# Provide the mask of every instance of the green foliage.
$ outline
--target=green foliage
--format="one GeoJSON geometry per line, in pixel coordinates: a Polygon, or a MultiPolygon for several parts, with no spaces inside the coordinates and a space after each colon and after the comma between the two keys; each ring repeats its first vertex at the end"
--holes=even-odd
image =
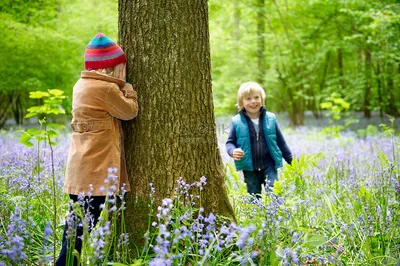
{"type": "Polygon", "coordinates": [[[277,193],[279,195],[284,195],[287,193],[286,188],[291,184],[295,184],[295,188],[297,193],[303,197],[305,197],[308,189],[307,185],[308,185],[307,179],[309,179],[306,173],[307,170],[311,168],[317,168],[320,161],[324,159],[324,156],[321,152],[316,154],[304,155],[297,159],[293,159],[291,165],[286,165],[286,170],[282,173],[282,177],[278,184],[277,188],[274,187],[274,193],[277,193]]]}
{"type": "Polygon", "coordinates": [[[23,132],[20,138],[20,143],[28,147],[34,146],[30,139],[35,139],[37,142],[38,154],[36,160],[37,162],[36,173],[39,178],[42,169],[40,163],[40,143],[43,141],[49,145],[50,148],[52,184],[51,182],[52,192],[53,216],[53,259],[55,262],[56,244],[56,234],[57,236],[56,228],[58,219],[57,214],[57,192],[55,170],[53,152],[54,154],[53,147],[56,145],[55,138],[59,136],[62,130],[65,126],[52,123],[47,123],[46,119],[52,115],[66,114],[64,110],[61,106],[63,100],[66,99],[64,92],[56,89],[51,89],[46,92],[41,91],[31,92],[30,99],[43,100],[43,104],[29,108],[26,118],[37,117],[40,125],[40,129],[30,128],[23,132]]]}
{"type": "Polygon", "coordinates": [[[41,127],[40,129],[33,128],[27,129],[21,136],[19,142],[29,147],[33,146],[31,139],[35,139],[39,143],[44,140],[45,141],[49,141],[50,144],[55,145],[54,138],[60,135],[61,130],[65,128],[65,126],[46,122],[47,117],[53,115],[65,114],[65,110],[61,106],[62,103],[66,98],[63,91],[53,89],[46,92],[42,91],[30,92],[30,99],[43,99],[43,103],[42,105],[30,107],[28,110],[28,114],[24,117],[28,118],[33,117],[37,117],[39,123],[41,127]],[[42,130],[42,126],[44,126],[44,130],[42,130]]]}
{"type": "Polygon", "coordinates": [[[330,97],[326,99],[326,102],[322,102],[319,106],[323,109],[327,109],[328,111],[327,116],[331,117],[331,122],[336,121],[341,119],[344,113],[350,109],[350,104],[343,99],[339,97],[338,96],[337,94],[333,93],[330,97]]]}
{"type": "Polygon", "coordinates": [[[395,133],[394,124],[395,118],[389,116],[390,125],[389,126],[385,124],[381,124],[379,125],[381,128],[384,134],[384,135],[393,137],[395,133]]]}
{"type": "MultiPolygon", "coordinates": [[[[163,201],[160,208],[153,208],[157,215],[149,214],[149,232],[144,236],[146,240],[144,250],[136,252],[137,257],[128,256],[134,253],[126,244],[119,246],[119,235],[124,229],[121,205],[116,205],[118,214],[115,212],[114,203],[108,202],[102,215],[104,222],[100,222],[91,234],[87,234],[87,225],[83,225],[84,232],[84,250],[81,261],[87,265],[148,265],[155,257],[169,259],[173,265],[237,265],[246,263],[250,265],[272,265],[297,264],[294,259],[299,259],[300,265],[321,265],[323,260],[331,265],[345,264],[354,265],[394,265],[399,258],[398,241],[400,232],[398,228],[400,205],[397,161],[388,148],[393,137],[395,154],[398,154],[398,137],[375,136],[376,145],[352,136],[337,139],[325,138],[320,139],[307,132],[294,139],[309,137],[313,147],[329,147],[322,153],[301,155],[290,165],[285,165],[273,190],[262,191],[261,200],[257,201],[247,195],[244,182],[232,165],[226,167],[229,172],[226,184],[236,212],[237,221],[236,226],[224,217],[213,217],[203,212],[198,195],[204,196],[198,184],[187,184],[180,179],[172,199],[163,201]],[[90,260],[98,241],[96,230],[103,233],[107,256],[95,262],[90,260]],[[358,152],[368,151],[367,160],[359,161],[361,156],[353,152],[354,146],[358,152]],[[156,250],[164,244],[169,247],[164,258],[156,250]],[[279,193],[274,189],[280,184],[279,193]],[[360,142],[356,145],[348,145],[353,142],[360,142]]],[[[14,191],[16,185],[9,186],[10,177],[0,173],[1,209],[0,234],[6,237],[6,231],[10,222],[8,218],[16,207],[22,211],[21,218],[28,222],[29,216],[37,224],[27,223],[26,227],[33,236],[25,244],[24,251],[29,255],[26,264],[40,264],[43,229],[53,215],[51,194],[48,189],[27,191],[23,190],[14,191]]],[[[26,175],[26,179],[31,178],[30,170],[26,174],[25,161],[35,156],[24,156],[27,151],[21,151],[23,164],[13,163],[5,167],[9,169],[21,168],[14,175],[26,175]]],[[[63,203],[58,206],[59,212],[66,210],[69,199],[64,195],[63,203]]],[[[74,212],[83,219],[84,212],[77,204],[74,212]]],[[[52,179],[48,178],[38,184],[50,184],[52,179]]],[[[148,204],[155,204],[151,191],[148,204]]],[[[57,226],[58,235],[61,236],[62,226],[57,226]]],[[[5,143],[2,134],[0,130],[0,142],[5,143]]],[[[6,264],[13,265],[7,259],[6,264]]]]}
{"type": "Polygon", "coordinates": [[[52,89],[54,90],[48,90],[48,92],[38,91],[30,93],[30,99],[44,99],[44,105],[30,107],[27,111],[29,112],[24,118],[29,118],[34,116],[49,115],[53,114],[54,115],[65,114],[65,110],[61,107],[62,103],[67,97],[63,95],[64,93],[63,91],[52,89]]]}
{"type": "MultiPolygon", "coordinates": [[[[351,111],[372,110],[397,115],[400,109],[399,78],[399,41],[397,37],[400,9],[394,0],[380,1],[376,0],[344,2],[337,0],[327,2],[322,0],[306,1],[267,1],[245,2],[237,0],[223,3],[215,0],[209,0],[211,54],[215,110],[216,116],[234,114],[237,91],[241,83],[251,80],[261,82],[267,93],[266,106],[273,111],[289,111],[291,120],[301,116],[305,110],[311,110],[315,116],[320,116],[320,102],[334,92],[341,93],[343,100],[349,103],[351,111]],[[371,64],[365,64],[365,51],[371,52],[371,64]],[[260,30],[261,23],[264,29],[260,30]]],[[[49,0],[17,1],[4,0],[0,4],[0,29],[2,33],[0,57],[4,59],[0,67],[0,108],[7,109],[6,118],[18,117],[18,112],[23,112],[32,102],[28,97],[30,91],[58,88],[69,96],[83,66],[82,55],[86,45],[97,32],[102,32],[113,39],[117,40],[118,2],[114,0],[96,1],[92,0],[84,1],[49,0]],[[11,106],[4,104],[4,99],[11,98],[15,101],[11,106]]],[[[64,108],[69,112],[70,102],[65,100],[64,108]]]]}
{"type": "Polygon", "coordinates": [[[330,119],[329,123],[332,125],[323,129],[321,132],[331,136],[338,137],[340,132],[345,129],[345,126],[338,124],[338,121],[345,117],[345,124],[348,128],[352,123],[357,123],[359,120],[349,118],[350,115],[349,110],[351,105],[343,99],[339,97],[337,93],[332,93],[331,96],[326,99],[326,101],[320,104],[321,109],[327,109],[328,111],[326,114],[330,119]]]}
{"type": "Polygon", "coordinates": [[[370,110],[386,112],[395,115],[399,113],[400,102],[398,70],[399,66],[399,39],[395,37],[398,31],[400,9],[395,0],[378,1],[374,0],[362,1],[358,0],[349,2],[316,0],[312,1],[259,1],[251,2],[233,1],[222,4],[216,0],[209,1],[214,94],[217,115],[234,112],[237,90],[240,84],[249,80],[261,81],[267,93],[266,105],[272,110],[292,113],[291,120],[306,110],[312,110],[315,116],[320,116],[320,101],[335,92],[343,95],[343,100],[350,104],[350,111],[370,110]],[[259,49],[263,49],[264,66],[260,62],[259,49]],[[371,53],[371,62],[366,62],[365,53],[371,53]],[[259,22],[265,26],[263,32],[258,28],[259,22]],[[260,10],[267,16],[259,16],[260,10]]]}
{"type": "Polygon", "coordinates": [[[358,129],[357,131],[357,135],[362,138],[366,138],[368,136],[376,136],[378,133],[378,128],[376,126],[372,125],[368,125],[366,129],[358,129]]]}
{"type": "Polygon", "coordinates": [[[20,0],[3,0],[0,4],[0,12],[10,14],[13,18],[15,20],[22,23],[34,25],[43,25],[47,23],[53,19],[57,16],[58,8],[58,1],[54,0],[32,0],[28,1],[20,0]]]}
{"type": "MultiPolygon", "coordinates": [[[[0,3],[0,32],[2,32],[0,56],[3,60],[0,66],[0,108],[7,110],[6,114],[0,113],[0,128],[2,116],[5,115],[9,118],[13,118],[22,113],[23,118],[27,106],[34,104],[34,101],[29,98],[29,92],[37,90],[43,91],[49,88],[59,88],[69,97],[72,93],[73,85],[79,77],[79,73],[83,68],[83,53],[87,44],[96,33],[102,32],[116,41],[117,33],[117,1],[112,0],[100,1],[57,1],[53,0],[13,1],[6,0],[0,3]],[[8,105],[5,101],[12,101],[8,105]]],[[[63,103],[63,107],[69,113],[71,104],[70,99],[63,103]]]]}

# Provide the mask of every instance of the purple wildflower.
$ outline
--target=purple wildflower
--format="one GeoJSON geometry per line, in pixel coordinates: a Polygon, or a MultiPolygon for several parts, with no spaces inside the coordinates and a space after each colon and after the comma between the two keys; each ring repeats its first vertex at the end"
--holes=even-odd
{"type": "Polygon", "coordinates": [[[252,245],[252,241],[250,237],[249,239],[249,235],[256,229],[254,225],[250,225],[252,226],[245,228],[241,228],[239,229],[240,233],[239,239],[237,240],[236,245],[241,249],[243,249],[246,245],[247,243],[250,247],[252,245]]]}
{"type": "Polygon", "coordinates": [[[149,264],[149,266],[168,266],[172,265],[172,262],[169,260],[165,260],[160,258],[156,258],[152,260],[151,260],[149,264]]]}
{"type": "Polygon", "coordinates": [[[28,257],[24,251],[24,242],[28,236],[28,232],[26,228],[26,224],[25,221],[21,220],[19,216],[20,216],[18,208],[16,208],[14,212],[11,216],[9,225],[7,227],[7,231],[6,240],[4,244],[2,244],[3,248],[0,253],[3,257],[9,259],[15,263],[22,263],[28,257]]]}

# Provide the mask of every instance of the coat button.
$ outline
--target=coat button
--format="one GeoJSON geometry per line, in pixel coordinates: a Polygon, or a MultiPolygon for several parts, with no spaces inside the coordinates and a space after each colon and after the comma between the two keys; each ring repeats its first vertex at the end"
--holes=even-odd
{"type": "Polygon", "coordinates": [[[88,126],[85,122],[83,125],[82,123],[82,129],[83,131],[87,131],[88,130],[88,126]]]}

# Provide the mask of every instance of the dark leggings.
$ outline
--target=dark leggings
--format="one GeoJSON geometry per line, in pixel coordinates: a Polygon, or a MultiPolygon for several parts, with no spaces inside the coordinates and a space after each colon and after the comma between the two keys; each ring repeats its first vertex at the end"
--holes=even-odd
{"type": "MultiPolygon", "coordinates": [[[[91,196],[92,201],[90,203],[90,213],[93,218],[93,228],[97,223],[101,212],[100,205],[105,202],[105,196],[91,196]]],[[[64,228],[62,243],[62,248],[58,258],[55,265],[58,266],[62,266],[66,265],[67,253],[68,251],[69,241],[66,236],[66,233],[68,229],[67,221],[64,228]]],[[[83,226],[77,226],[75,244],[75,248],[80,254],[82,247],[82,241],[80,237],[83,235],[83,226]]],[[[78,195],[70,195],[70,199],[74,202],[78,201],[78,195]]],[[[85,213],[88,209],[87,196],[85,198],[85,203],[84,207],[85,213]]],[[[77,259],[74,257],[74,265],[78,265],[77,259]]],[[[89,232],[92,230],[89,226],[89,232]]],[[[79,224],[79,221],[76,222],[79,224]]],[[[71,212],[71,207],[70,210],[71,212]]]]}

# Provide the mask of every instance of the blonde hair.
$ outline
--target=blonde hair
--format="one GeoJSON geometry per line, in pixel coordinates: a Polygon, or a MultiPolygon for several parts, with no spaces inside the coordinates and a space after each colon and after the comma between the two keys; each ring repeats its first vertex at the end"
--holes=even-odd
{"type": "Polygon", "coordinates": [[[125,81],[126,79],[126,64],[124,63],[122,63],[115,66],[103,69],[101,69],[89,70],[100,74],[109,76],[117,78],[125,81]]]}
{"type": "Polygon", "coordinates": [[[259,83],[254,82],[250,81],[252,82],[248,82],[241,84],[241,85],[238,91],[237,99],[237,103],[236,106],[240,109],[244,108],[243,107],[243,100],[246,95],[251,94],[259,94],[261,95],[261,99],[262,105],[264,105],[266,96],[265,92],[261,85],[257,84],[259,83]]]}

